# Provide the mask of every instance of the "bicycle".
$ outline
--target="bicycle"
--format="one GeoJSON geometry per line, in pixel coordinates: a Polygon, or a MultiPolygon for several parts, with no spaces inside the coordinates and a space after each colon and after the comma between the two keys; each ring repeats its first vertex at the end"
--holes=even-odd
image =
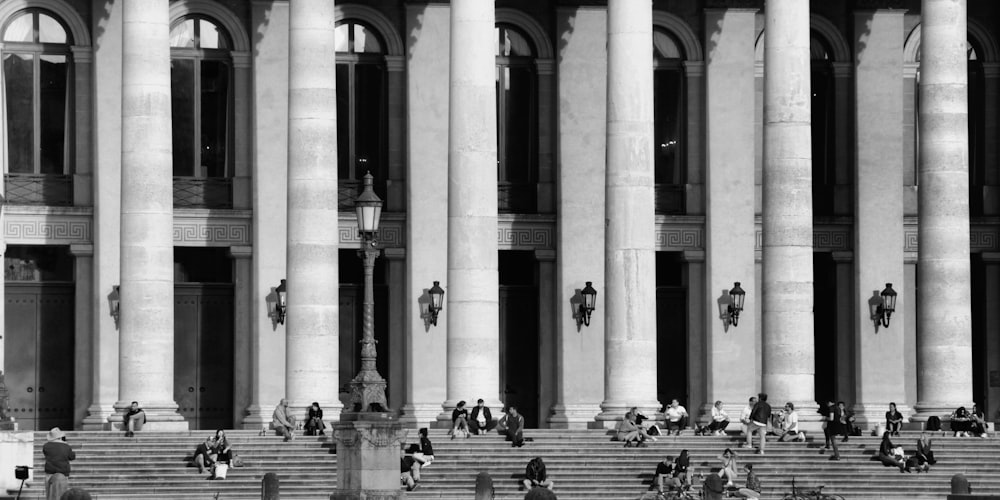
{"type": "Polygon", "coordinates": [[[818,485],[815,489],[807,490],[801,489],[796,487],[794,477],[792,480],[792,492],[784,496],[782,500],[845,500],[843,496],[834,494],[826,494],[822,492],[824,485],[818,485]]]}

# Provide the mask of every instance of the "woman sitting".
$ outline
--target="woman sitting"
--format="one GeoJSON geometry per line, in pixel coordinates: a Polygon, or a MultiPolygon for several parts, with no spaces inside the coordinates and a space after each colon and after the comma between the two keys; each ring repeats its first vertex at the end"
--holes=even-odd
{"type": "Polygon", "coordinates": [[[900,472],[905,472],[905,464],[904,457],[897,458],[895,447],[890,439],[890,434],[887,430],[883,435],[877,457],[878,460],[886,466],[893,466],[898,467],[900,472]]]}
{"type": "Polygon", "coordinates": [[[970,415],[964,406],[958,408],[950,415],[950,425],[951,429],[954,433],[954,437],[964,437],[969,436],[972,430],[972,420],[970,415]]]}
{"type": "Polygon", "coordinates": [[[889,402],[889,411],[887,411],[885,415],[886,419],[886,430],[892,435],[899,436],[899,432],[903,419],[902,414],[898,411],[895,402],[889,402]]]}
{"type": "Polygon", "coordinates": [[[736,455],[730,448],[726,448],[722,454],[718,457],[722,463],[722,467],[718,473],[719,476],[727,480],[725,487],[729,488],[734,487],[737,476],[737,470],[736,455]]]}
{"type": "Polygon", "coordinates": [[[677,458],[674,463],[674,471],[677,482],[681,488],[685,490],[691,487],[690,477],[695,473],[690,464],[690,456],[687,449],[683,449],[677,458]]]}
{"type": "Polygon", "coordinates": [[[308,410],[308,416],[304,427],[306,435],[325,435],[325,424],[323,421],[323,411],[317,402],[313,402],[311,406],[308,410]]]}
{"type": "Polygon", "coordinates": [[[214,439],[214,450],[217,457],[216,460],[223,463],[229,463],[235,454],[232,451],[231,445],[228,440],[223,429],[218,429],[214,439]]]}
{"type": "Polygon", "coordinates": [[[936,464],[936,461],[932,449],[932,443],[926,432],[923,432],[917,442],[917,451],[915,456],[917,460],[917,464],[921,467],[924,472],[929,472],[929,466],[936,464]]]}
{"type": "Polygon", "coordinates": [[[545,465],[543,461],[540,457],[535,457],[529,461],[526,467],[525,478],[522,482],[525,489],[544,488],[551,490],[555,486],[552,480],[548,479],[545,465]]]}
{"type": "Polygon", "coordinates": [[[643,447],[648,446],[644,443],[645,437],[645,432],[635,423],[635,415],[631,412],[627,412],[622,420],[618,425],[616,432],[616,440],[624,442],[624,447],[643,447]]]}
{"type": "Polygon", "coordinates": [[[988,425],[985,419],[985,415],[978,407],[978,405],[974,404],[970,416],[971,420],[970,425],[970,430],[971,434],[984,438],[988,437],[987,428],[988,430],[988,425]]]}
{"type": "Polygon", "coordinates": [[[458,436],[468,438],[470,434],[469,432],[468,423],[469,414],[467,409],[465,407],[467,403],[463,400],[458,402],[456,409],[453,410],[452,419],[451,439],[455,439],[458,436]]]}

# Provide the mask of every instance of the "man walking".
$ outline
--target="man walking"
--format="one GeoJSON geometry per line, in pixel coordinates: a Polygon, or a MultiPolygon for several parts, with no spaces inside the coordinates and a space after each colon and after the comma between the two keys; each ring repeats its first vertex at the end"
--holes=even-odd
{"type": "Polygon", "coordinates": [[[71,447],[66,441],[65,433],[55,426],[48,432],[47,440],[42,449],[45,460],[44,468],[46,475],[45,487],[47,500],[59,500],[68,488],[68,479],[71,469],[69,461],[75,460],[75,453],[71,447]]]}
{"type": "Polygon", "coordinates": [[[746,447],[753,448],[753,434],[756,430],[760,438],[760,444],[757,453],[763,455],[765,449],[767,425],[771,418],[772,411],[771,407],[767,402],[767,393],[759,393],[757,402],[752,411],[747,433],[746,447]]]}

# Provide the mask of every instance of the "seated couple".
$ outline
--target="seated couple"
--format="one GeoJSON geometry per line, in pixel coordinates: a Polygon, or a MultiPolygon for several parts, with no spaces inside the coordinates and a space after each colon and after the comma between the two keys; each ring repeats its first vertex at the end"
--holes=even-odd
{"type": "Polygon", "coordinates": [[[641,423],[648,418],[638,412],[637,407],[632,407],[625,415],[616,428],[614,438],[616,440],[624,442],[624,447],[646,447],[646,440],[650,440],[657,441],[653,434],[659,434],[659,428],[654,425],[647,430],[641,423]]]}
{"type": "Polygon", "coordinates": [[[470,413],[466,408],[466,402],[460,400],[452,414],[452,428],[449,433],[453,439],[457,436],[467,437],[471,434],[484,434],[497,427],[498,423],[493,418],[490,409],[484,405],[484,399],[478,399],[477,404],[470,413]]]}

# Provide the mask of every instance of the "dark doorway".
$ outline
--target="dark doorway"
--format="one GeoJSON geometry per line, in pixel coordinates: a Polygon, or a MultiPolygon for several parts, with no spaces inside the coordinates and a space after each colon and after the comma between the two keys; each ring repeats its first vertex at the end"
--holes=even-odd
{"type": "Polygon", "coordinates": [[[987,321],[986,312],[989,305],[987,287],[987,275],[988,271],[981,254],[971,254],[971,261],[971,322],[972,336],[971,340],[972,350],[972,389],[973,401],[978,404],[978,409],[983,410],[989,420],[991,417],[988,412],[991,407],[989,399],[989,349],[987,341],[987,321]]]}
{"type": "Polygon", "coordinates": [[[831,252],[815,252],[813,258],[814,282],[814,348],[815,364],[814,387],[816,402],[839,401],[850,395],[841,393],[841,389],[846,392],[849,388],[838,387],[838,359],[837,318],[836,301],[828,295],[830,290],[837,290],[836,265],[831,252]],[[822,321],[815,320],[822,317],[822,321]]]}
{"type": "Polygon", "coordinates": [[[9,394],[10,415],[16,419],[21,430],[45,430],[56,426],[71,430],[74,426],[74,320],[75,298],[73,280],[73,259],[66,247],[26,246],[8,246],[5,256],[5,381],[9,394]]]}
{"type": "Polygon", "coordinates": [[[657,344],[657,399],[663,404],[669,404],[672,399],[676,399],[683,405],[689,405],[688,371],[687,292],[685,284],[685,265],[679,252],[656,252],[657,344]]]}
{"type": "Polygon", "coordinates": [[[175,270],[174,317],[174,396],[180,413],[188,422],[191,429],[233,428],[234,319],[232,265],[225,249],[177,247],[174,252],[175,270]]]}
{"type": "MultiPolygon", "coordinates": [[[[358,373],[361,367],[361,347],[360,342],[363,337],[363,321],[364,277],[363,262],[355,250],[339,250],[339,272],[340,280],[339,303],[339,376],[341,397],[346,398],[349,394],[348,384],[358,373]]],[[[373,281],[374,311],[374,332],[377,353],[376,368],[378,372],[384,379],[388,377],[390,362],[390,350],[388,336],[388,323],[389,291],[386,282],[386,267],[384,258],[380,258],[375,261],[373,281]]],[[[387,384],[386,389],[387,400],[391,397],[387,384]]]]}
{"type": "Polygon", "coordinates": [[[499,284],[500,372],[500,390],[505,406],[516,406],[524,418],[526,427],[537,428],[539,421],[539,353],[537,264],[532,251],[499,251],[499,284]]]}

